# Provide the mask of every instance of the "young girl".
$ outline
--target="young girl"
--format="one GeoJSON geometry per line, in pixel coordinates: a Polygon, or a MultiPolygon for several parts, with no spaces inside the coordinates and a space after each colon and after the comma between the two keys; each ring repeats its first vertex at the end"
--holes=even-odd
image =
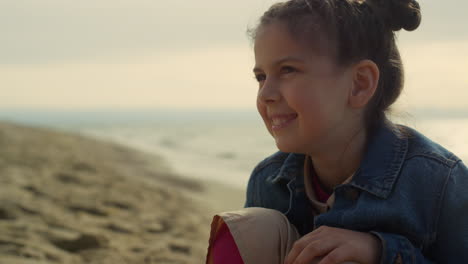
{"type": "Polygon", "coordinates": [[[391,123],[384,113],[397,99],[403,87],[403,72],[401,59],[396,45],[394,32],[403,29],[410,31],[419,27],[421,17],[418,2],[409,0],[291,0],[273,5],[261,18],[260,23],[253,33],[256,66],[254,72],[259,84],[257,107],[269,132],[273,136],[280,151],[264,160],[254,170],[248,183],[246,209],[217,215],[213,221],[207,263],[321,263],[468,263],[468,170],[459,158],[412,129],[391,123]]]}

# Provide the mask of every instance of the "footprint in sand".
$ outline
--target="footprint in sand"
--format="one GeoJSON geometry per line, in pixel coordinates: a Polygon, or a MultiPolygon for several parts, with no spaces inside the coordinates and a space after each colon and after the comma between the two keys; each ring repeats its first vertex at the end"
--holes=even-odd
{"type": "Polygon", "coordinates": [[[180,254],[190,255],[190,246],[178,244],[172,243],[170,243],[168,247],[172,252],[180,254]]]}
{"type": "Polygon", "coordinates": [[[72,169],[76,171],[80,171],[92,173],[96,173],[97,171],[97,169],[93,166],[84,162],[78,162],[74,164],[73,163],[72,169]]]}
{"type": "Polygon", "coordinates": [[[43,192],[42,192],[35,187],[36,186],[29,185],[27,185],[23,187],[23,189],[29,192],[35,196],[43,198],[51,198],[48,195],[43,192]]]}
{"type": "Polygon", "coordinates": [[[55,177],[61,182],[67,184],[71,184],[84,185],[82,181],[78,178],[72,174],[61,172],[60,172],[55,175],[55,177]]]}
{"type": "Polygon", "coordinates": [[[171,230],[171,226],[167,221],[161,220],[163,221],[155,222],[151,223],[147,225],[146,230],[147,232],[155,234],[165,233],[170,231],[171,230]]]}
{"type": "Polygon", "coordinates": [[[97,208],[84,206],[80,205],[71,205],[73,206],[69,206],[68,209],[73,212],[81,212],[95,216],[100,217],[107,217],[108,215],[108,213],[101,210],[97,208]]]}
{"type": "Polygon", "coordinates": [[[131,226],[122,224],[114,223],[110,223],[104,226],[104,227],[109,230],[116,233],[127,234],[135,233],[131,226]]]}
{"type": "Polygon", "coordinates": [[[106,246],[107,242],[104,238],[88,234],[82,234],[74,239],[56,239],[58,240],[51,239],[50,242],[57,247],[63,250],[73,253],[77,253],[81,251],[102,248],[106,246]]]}
{"type": "Polygon", "coordinates": [[[132,205],[117,201],[106,201],[103,203],[106,207],[107,206],[115,208],[122,210],[130,211],[134,210],[134,207],[132,205]]]}
{"type": "Polygon", "coordinates": [[[0,220],[6,220],[10,221],[11,220],[15,220],[16,218],[16,216],[11,211],[6,208],[0,208],[0,220]]]}

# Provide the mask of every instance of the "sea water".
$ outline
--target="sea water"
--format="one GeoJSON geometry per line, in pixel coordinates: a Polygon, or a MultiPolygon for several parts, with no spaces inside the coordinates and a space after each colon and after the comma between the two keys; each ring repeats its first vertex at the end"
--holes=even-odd
{"type": "Polygon", "coordinates": [[[163,156],[175,173],[183,176],[206,180],[213,180],[238,187],[245,187],[249,176],[252,170],[258,162],[277,151],[273,140],[267,133],[260,121],[249,119],[245,120],[237,119],[221,120],[217,119],[197,120],[168,120],[153,122],[149,124],[115,125],[111,124],[105,125],[88,125],[79,127],[77,131],[83,134],[124,144],[143,151],[163,156]]]}
{"type": "MultiPolygon", "coordinates": [[[[268,133],[257,113],[250,111],[138,111],[128,112],[116,111],[94,112],[39,112],[5,113],[0,111],[0,118],[18,122],[45,126],[73,132],[108,141],[112,141],[122,144],[147,152],[163,156],[175,173],[187,177],[220,182],[241,188],[245,188],[250,174],[257,163],[277,151],[274,141],[268,133]]],[[[465,161],[468,161],[468,117],[446,117],[438,115],[436,119],[430,116],[414,118],[406,118],[398,121],[414,128],[453,152],[465,161]]]]}

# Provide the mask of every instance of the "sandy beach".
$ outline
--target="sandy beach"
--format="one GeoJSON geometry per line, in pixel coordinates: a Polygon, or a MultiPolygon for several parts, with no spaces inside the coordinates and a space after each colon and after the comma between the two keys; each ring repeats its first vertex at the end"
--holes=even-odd
{"type": "Polygon", "coordinates": [[[61,263],[204,263],[211,217],[217,211],[241,208],[244,197],[243,191],[220,184],[202,182],[174,175],[161,157],[133,150],[119,145],[46,129],[21,126],[9,123],[0,123],[0,264],[61,263]]]}

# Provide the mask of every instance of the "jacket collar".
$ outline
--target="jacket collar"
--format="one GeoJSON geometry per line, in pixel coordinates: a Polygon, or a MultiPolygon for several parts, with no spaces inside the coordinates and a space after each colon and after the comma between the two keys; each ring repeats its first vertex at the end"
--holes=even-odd
{"type": "MultiPolygon", "coordinates": [[[[385,119],[376,129],[374,135],[369,141],[366,153],[360,167],[355,173],[353,178],[348,184],[362,190],[381,198],[386,199],[390,194],[404,162],[408,148],[408,140],[399,127],[385,119]]],[[[305,155],[301,154],[291,153],[286,158],[278,173],[274,175],[269,179],[274,183],[284,182],[288,183],[296,177],[302,175],[305,155]]]]}
{"type": "Polygon", "coordinates": [[[355,187],[373,194],[381,198],[386,199],[390,194],[403,165],[408,149],[408,137],[401,128],[385,119],[378,127],[373,137],[369,141],[366,153],[360,167],[349,184],[355,187]]]}
{"type": "Polygon", "coordinates": [[[288,183],[292,180],[298,175],[302,174],[304,165],[305,155],[301,154],[294,153],[290,153],[286,158],[283,163],[278,173],[271,176],[271,182],[276,183],[283,182],[288,183]]]}

